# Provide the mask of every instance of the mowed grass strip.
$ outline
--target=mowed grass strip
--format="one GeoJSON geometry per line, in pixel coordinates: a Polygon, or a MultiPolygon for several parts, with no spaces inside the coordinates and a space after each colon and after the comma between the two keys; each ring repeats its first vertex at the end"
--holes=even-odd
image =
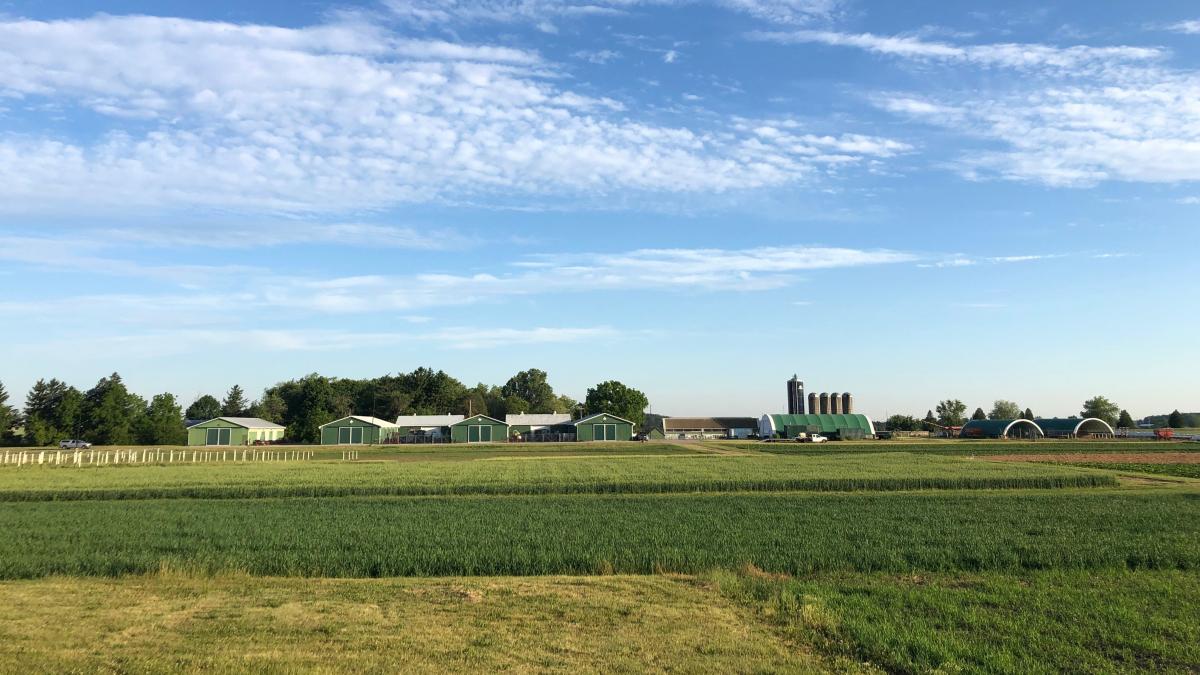
{"type": "Polygon", "coordinates": [[[179,569],[201,573],[237,571],[258,575],[347,577],[695,572],[750,563],[767,571],[799,574],[820,571],[956,571],[1052,569],[1197,569],[1200,565],[1200,495],[1192,489],[1164,489],[825,494],[617,495],[239,500],[158,500],[131,502],[56,502],[10,503],[0,510],[0,578],[25,578],[59,574],[109,576],[179,569]]]}
{"type": "Polygon", "coordinates": [[[883,441],[850,441],[819,444],[806,444],[790,442],[729,441],[706,441],[713,446],[739,450],[752,450],[770,454],[793,455],[819,455],[839,453],[879,453],[902,452],[950,456],[972,456],[1064,453],[1069,454],[1174,452],[1187,453],[1200,453],[1200,442],[1177,442],[1167,443],[1150,440],[1108,440],[1046,439],[1038,441],[947,439],[898,439],[883,441]]]}
{"type": "Polygon", "coordinates": [[[182,498],[226,499],[275,497],[396,496],[495,494],[658,493],[748,491],[828,491],[1096,487],[1117,485],[1113,473],[1055,465],[1003,464],[907,453],[799,457],[698,455],[677,457],[597,457],[460,462],[306,462],[64,468],[22,467],[0,471],[0,502],[182,498]]]}
{"type": "Polygon", "coordinates": [[[1200,573],[1176,571],[1051,571],[1020,574],[919,574],[913,575],[853,574],[819,575],[803,578],[779,578],[747,570],[739,572],[715,571],[700,578],[722,595],[758,609],[759,616],[782,629],[784,635],[831,659],[873,663],[887,672],[989,672],[996,673],[1133,672],[1195,673],[1200,667],[1200,573]]]}
{"type": "Polygon", "coordinates": [[[643,672],[667,669],[684,672],[813,672],[817,659],[796,649],[754,616],[754,612],[703,588],[662,577],[506,578],[391,580],[307,580],[232,576],[203,579],[167,575],[109,580],[54,579],[0,583],[0,671],[17,673],[88,672],[572,672],[643,672]]]}
{"type": "Polygon", "coordinates": [[[1101,463],[1079,462],[1071,462],[1070,465],[1091,468],[1097,468],[1119,472],[1132,472],[1164,475],[1191,478],[1200,478],[1200,463],[1177,463],[1167,464],[1107,462],[1101,463]]]}

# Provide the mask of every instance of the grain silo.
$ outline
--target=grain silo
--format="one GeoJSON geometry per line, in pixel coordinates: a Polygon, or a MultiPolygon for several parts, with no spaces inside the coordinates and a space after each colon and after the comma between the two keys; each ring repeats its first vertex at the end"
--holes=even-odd
{"type": "Polygon", "coordinates": [[[830,403],[830,414],[839,414],[842,412],[841,407],[841,397],[839,393],[835,392],[829,395],[830,403]]]}
{"type": "Polygon", "coordinates": [[[808,414],[817,414],[820,412],[819,403],[819,397],[817,393],[813,392],[808,394],[808,414]]]}
{"type": "Polygon", "coordinates": [[[847,414],[853,414],[853,398],[851,394],[847,392],[842,394],[842,413],[847,414]]]}
{"type": "Polygon", "coordinates": [[[828,414],[830,410],[830,401],[828,393],[822,392],[819,396],[820,414],[828,414]]]}

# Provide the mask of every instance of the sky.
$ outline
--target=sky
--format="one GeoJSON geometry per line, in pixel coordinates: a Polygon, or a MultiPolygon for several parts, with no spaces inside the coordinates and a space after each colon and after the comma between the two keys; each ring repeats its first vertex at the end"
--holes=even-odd
{"type": "Polygon", "coordinates": [[[785,408],[785,381],[797,373],[811,392],[852,392],[861,413],[922,415],[944,397],[983,407],[1007,398],[1044,416],[1077,414],[1084,399],[1102,393],[1137,416],[1200,408],[1196,296],[1200,247],[1200,12],[1193,2],[869,2],[862,0],[225,0],[0,0],[0,378],[18,405],[36,379],[58,377],[84,389],[115,370],[142,396],[169,390],[187,402],[238,383],[250,392],[312,372],[339,377],[371,377],[429,366],[472,384],[501,384],[519,369],[542,368],[557,391],[582,399],[588,387],[613,378],[646,392],[656,414],[757,415],[785,408]]]}

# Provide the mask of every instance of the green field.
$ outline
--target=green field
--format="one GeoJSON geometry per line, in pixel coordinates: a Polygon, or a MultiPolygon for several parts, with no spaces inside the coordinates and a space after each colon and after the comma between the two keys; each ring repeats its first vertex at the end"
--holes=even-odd
{"type": "Polygon", "coordinates": [[[1106,472],[1047,464],[1033,465],[982,462],[950,457],[904,453],[880,453],[790,457],[714,455],[526,458],[522,456],[453,463],[442,461],[400,462],[396,461],[239,463],[38,468],[27,467],[0,469],[0,501],[177,498],[206,498],[402,495],[624,493],[814,490],[822,491],[1079,487],[1116,485],[1114,477],[1106,472]]]}
{"type": "Polygon", "coordinates": [[[927,672],[1196,671],[1200,661],[1200,483],[1184,474],[1160,481],[1118,478],[1119,473],[1155,473],[1149,465],[1076,466],[987,461],[988,454],[1148,451],[1159,443],[1038,442],[1034,443],[852,443],[778,448],[723,442],[589,446],[362,449],[361,460],[66,468],[0,467],[0,671],[389,670],[927,672]],[[46,641],[46,625],[75,629],[46,641]]]}
{"type": "Polygon", "coordinates": [[[1135,472],[1200,479],[1200,464],[1159,464],[1137,463],[1100,463],[1070,462],[1072,466],[1100,469],[1119,472],[1135,472]]]}

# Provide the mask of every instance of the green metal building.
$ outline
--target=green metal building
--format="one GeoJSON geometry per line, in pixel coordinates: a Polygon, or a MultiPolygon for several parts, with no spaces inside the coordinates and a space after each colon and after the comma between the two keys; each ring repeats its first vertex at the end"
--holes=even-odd
{"type": "Polygon", "coordinates": [[[759,433],[762,438],[797,438],[801,434],[817,434],[842,440],[849,440],[875,436],[875,431],[871,422],[864,414],[771,414],[763,415],[759,422],[759,433]]]}
{"type": "Polygon", "coordinates": [[[374,417],[352,415],[319,426],[321,445],[373,445],[399,442],[400,428],[394,423],[374,417]]]}
{"type": "Polygon", "coordinates": [[[509,432],[509,425],[502,421],[480,414],[463,420],[450,426],[451,441],[455,443],[474,443],[507,442],[509,432]]]}
{"type": "Polygon", "coordinates": [[[286,427],[258,418],[236,417],[219,417],[188,427],[188,446],[243,446],[250,445],[258,441],[275,442],[283,439],[286,427]]]}
{"type": "Polygon", "coordinates": [[[581,442],[600,441],[628,441],[632,439],[634,425],[631,421],[606,413],[599,413],[574,422],[576,433],[576,440],[581,442]]]}

